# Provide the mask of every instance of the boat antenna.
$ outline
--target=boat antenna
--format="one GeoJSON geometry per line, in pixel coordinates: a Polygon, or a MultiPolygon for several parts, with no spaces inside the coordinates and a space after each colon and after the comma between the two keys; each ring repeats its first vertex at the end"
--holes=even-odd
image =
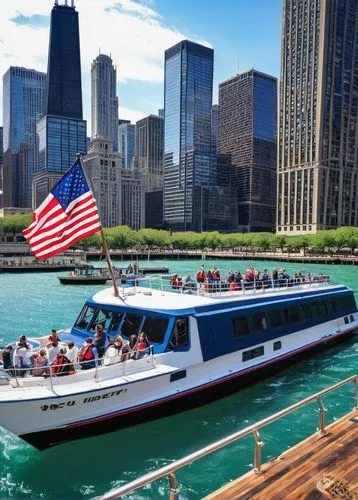
{"type": "MultiPolygon", "coordinates": [[[[100,230],[103,251],[107,262],[110,275],[113,283],[114,291],[114,296],[120,298],[124,303],[125,301],[120,292],[119,294],[119,289],[115,278],[114,271],[112,263],[110,256],[107,241],[102,227],[101,225],[100,230]]],[[[85,177],[89,186],[90,190],[91,190],[94,198],[95,198],[95,195],[91,179],[87,175],[82,162],[81,154],[77,152],[76,156],[77,160],[79,160],[85,177]]]]}

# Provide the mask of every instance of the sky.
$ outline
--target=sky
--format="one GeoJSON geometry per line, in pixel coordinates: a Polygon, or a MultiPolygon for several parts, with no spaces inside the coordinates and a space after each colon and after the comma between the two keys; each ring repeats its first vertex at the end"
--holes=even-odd
{"type": "MultiPolygon", "coordinates": [[[[90,135],[90,120],[91,86],[90,77],[91,63],[100,52],[111,56],[117,69],[117,94],[119,98],[119,117],[134,122],[151,113],[156,114],[163,105],[164,93],[164,51],[181,40],[188,39],[212,47],[214,51],[214,103],[217,102],[218,84],[236,74],[252,68],[278,77],[280,69],[281,0],[75,0],[75,6],[79,14],[84,118],[88,121],[88,135],[90,135]]],[[[10,66],[20,66],[46,72],[48,48],[50,13],[54,2],[50,0],[0,0],[0,74],[4,74],[10,66]]],[[[2,123],[2,106],[0,106],[0,126],[2,123]]],[[[0,85],[0,102],[2,102],[2,85],[0,85]]],[[[58,0],[62,5],[65,0],[58,0]]]]}

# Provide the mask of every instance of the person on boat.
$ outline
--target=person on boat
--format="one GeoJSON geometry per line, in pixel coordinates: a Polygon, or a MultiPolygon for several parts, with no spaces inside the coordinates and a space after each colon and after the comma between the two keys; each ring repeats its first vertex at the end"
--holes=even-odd
{"type": "Polygon", "coordinates": [[[127,266],[126,272],[127,276],[129,274],[134,274],[134,269],[131,263],[127,266]]]}
{"type": "Polygon", "coordinates": [[[15,367],[20,368],[19,372],[19,376],[24,376],[26,372],[26,369],[31,368],[31,348],[27,341],[26,336],[22,335],[20,339],[14,352],[13,361],[15,367]]]}
{"type": "Polygon", "coordinates": [[[54,341],[48,344],[48,356],[49,364],[51,365],[54,361],[59,353],[61,349],[61,347],[58,341],[59,340],[54,340],[54,341]]]}
{"type": "Polygon", "coordinates": [[[47,355],[47,351],[45,348],[41,348],[39,352],[40,353],[35,353],[32,363],[33,366],[32,371],[32,375],[35,376],[42,376],[48,373],[48,369],[47,368],[49,364],[48,358],[47,355]]]}
{"type": "Polygon", "coordinates": [[[120,357],[119,361],[125,361],[127,358],[128,360],[128,354],[130,349],[129,346],[123,339],[119,334],[115,340],[115,345],[117,350],[120,357]]]}
{"type": "Polygon", "coordinates": [[[75,345],[74,341],[71,340],[67,342],[66,358],[67,357],[69,361],[69,362],[73,364],[77,363],[78,359],[78,354],[79,350],[75,345]]]}
{"type": "Polygon", "coordinates": [[[4,349],[2,353],[3,366],[5,370],[8,370],[7,374],[12,375],[14,374],[11,370],[14,366],[13,361],[14,347],[10,344],[4,348],[4,349]]]}
{"type": "Polygon", "coordinates": [[[87,369],[94,368],[95,366],[95,359],[97,355],[97,350],[95,346],[93,346],[91,337],[88,337],[79,352],[79,360],[82,369],[87,369]]]}
{"type": "Polygon", "coordinates": [[[57,331],[54,329],[52,329],[51,332],[50,337],[49,335],[48,341],[46,346],[47,348],[51,347],[52,343],[56,341],[59,342],[61,341],[57,335],[57,331]]]}
{"type": "Polygon", "coordinates": [[[118,350],[117,349],[115,343],[115,339],[111,338],[109,342],[110,342],[109,345],[106,350],[104,356],[104,365],[106,366],[114,364],[118,362],[119,362],[118,350]]]}
{"type": "Polygon", "coordinates": [[[138,338],[137,344],[135,348],[136,351],[134,360],[135,359],[140,359],[144,357],[145,355],[149,354],[149,346],[150,346],[148,338],[145,332],[141,332],[138,338]]]}
{"type": "Polygon", "coordinates": [[[203,289],[206,275],[205,274],[204,266],[200,266],[202,267],[197,271],[196,275],[196,279],[198,284],[198,287],[199,289],[203,289]]]}
{"type": "Polygon", "coordinates": [[[191,276],[190,274],[187,274],[183,280],[183,290],[186,291],[192,291],[196,289],[196,285],[194,280],[191,276]]]}
{"type": "Polygon", "coordinates": [[[101,359],[104,355],[106,348],[106,337],[104,329],[102,324],[98,323],[95,328],[95,333],[93,341],[93,346],[97,349],[98,355],[101,359]]]}
{"type": "Polygon", "coordinates": [[[74,374],[74,368],[72,364],[70,362],[66,355],[66,349],[61,347],[60,351],[51,366],[52,374],[58,376],[62,376],[67,375],[74,374]]]}
{"type": "Polygon", "coordinates": [[[128,340],[128,346],[131,360],[132,358],[133,360],[133,356],[136,354],[132,352],[135,351],[137,342],[137,335],[134,334],[130,336],[128,340]],[[132,353],[134,354],[131,354],[132,353]]]}
{"type": "Polygon", "coordinates": [[[170,281],[170,285],[171,285],[173,289],[177,290],[178,288],[178,274],[174,274],[171,279],[170,281]]]}

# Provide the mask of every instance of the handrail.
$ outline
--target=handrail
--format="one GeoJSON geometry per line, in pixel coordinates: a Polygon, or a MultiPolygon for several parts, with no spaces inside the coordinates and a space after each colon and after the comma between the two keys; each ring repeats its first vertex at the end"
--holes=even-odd
{"type": "MultiPolygon", "coordinates": [[[[268,417],[226,437],[221,439],[170,464],[118,488],[112,490],[97,498],[103,500],[115,499],[147,485],[163,477],[168,476],[170,486],[175,483],[176,484],[174,472],[181,468],[222,448],[252,433],[255,440],[255,464],[254,469],[256,473],[261,473],[261,450],[263,443],[260,438],[259,430],[300,408],[314,401],[318,401],[320,412],[320,433],[325,434],[324,414],[326,410],[324,410],[321,397],[353,381],[355,385],[354,407],[358,410],[358,375],[353,375],[294,404],[268,417]]],[[[173,490],[171,486],[170,499],[177,500],[179,491],[177,487],[173,490]]]]}
{"type": "MultiPolygon", "coordinates": [[[[117,365],[122,368],[122,376],[126,375],[126,368],[128,361],[138,361],[141,359],[151,359],[151,367],[155,368],[155,360],[154,345],[149,345],[146,349],[142,350],[135,349],[123,354],[123,359],[118,359],[118,361],[106,364],[105,359],[109,360],[113,358],[118,358],[118,354],[106,357],[100,357],[96,356],[93,360],[81,361],[77,358],[74,362],[64,363],[58,366],[63,368],[67,366],[74,367],[76,373],[86,372],[89,375],[93,374],[94,381],[100,382],[100,378],[99,367],[102,371],[117,365]],[[82,365],[91,364],[90,368],[84,369],[82,365]],[[140,354],[144,354],[143,358],[137,356],[140,354]],[[81,365],[82,370],[75,367],[81,365]]],[[[1,371],[6,373],[8,381],[15,380],[16,388],[24,389],[18,380],[31,380],[37,382],[39,386],[43,385],[42,381],[48,379],[50,384],[50,388],[53,392],[54,380],[59,378],[61,379],[74,374],[62,373],[53,373],[52,368],[57,365],[50,364],[38,367],[36,366],[20,367],[14,366],[5,369],[3,366],[1,371]],[[43,368],[43,374],[39,375],[34,375],[31,370],[39,370],[43,368]],[[24,377],[29,371],[32,377],[24,377]]]]}

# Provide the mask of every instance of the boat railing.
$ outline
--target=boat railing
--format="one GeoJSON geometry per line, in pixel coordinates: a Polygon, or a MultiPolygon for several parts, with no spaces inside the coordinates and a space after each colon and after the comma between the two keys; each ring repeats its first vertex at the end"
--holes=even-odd
{"type": "Polygon", "coordinates": [[[142,372],[156,367],[156,359],[152,345],[144,350],[133,350],[128,353],[99,358],[97,355],[93,360],[82,361],[76,360],[75,362],[65,363],[58,365],[50,365],[39,367],[36,366],[3,368],[1,373],[6,374],[6,379],[11,382],[14,388],[25,388],[27,385],[32,387],[37,386],[49,386],[51,390],[54,390],[54,385],[69,382],[78,382],[80,378],[89,381],[93,376],[93,380],[97,382],[115,377],[142,372]],[[76,378],[72,378],[75,374],[76,378]]]}
{"type": "Polygon", "coordinates": [[[252,435],[254,439],[254,472],[260,475],[262,464],[262,448],[264,444],[260,435],[260,430],[285,416],[310,403],[317,402],[319,410],[319,431],[322,435],[326,434],[325,417],[326,410],[323,403],[323,396],[353,382],[355,387],[354,404],[354,409],[358,409],[358,375],[354,375],[343,380],[276,413],[243,429],[213,443],[190,454],[185,457],[157,470],[143,476],[123,486],[116,488],[97,498],[103,500],[116,499],[133,492],[162,478],[167,477],[169,482],[170,492],[170,500],[179,500],[179,485],[175,476],[175,472],[184,467],[216,451],[249,435],[252,435]]]}
{"type": "Polygon", "coordinates": [[[206,280],[201,283],[197,283],[193,278],[188,282],[182,281],[174,283],[171,276],[153,275],[136,279],[134,286],[120,289],[123,296],[139,293],[143,287],[164,292],[172,291],[170,292],[200,295],[212,298],[261,294],[267,292],[274,293],[278,293],[294,289],[304,289],[325,287],[329,284],[335,284],[328,275],[322,275],[306,279],[299,278],[269,279],[255,279],[251,281],[243,280],[236,282],[231,282],[225,278],[217,280],[206,280]]]}

